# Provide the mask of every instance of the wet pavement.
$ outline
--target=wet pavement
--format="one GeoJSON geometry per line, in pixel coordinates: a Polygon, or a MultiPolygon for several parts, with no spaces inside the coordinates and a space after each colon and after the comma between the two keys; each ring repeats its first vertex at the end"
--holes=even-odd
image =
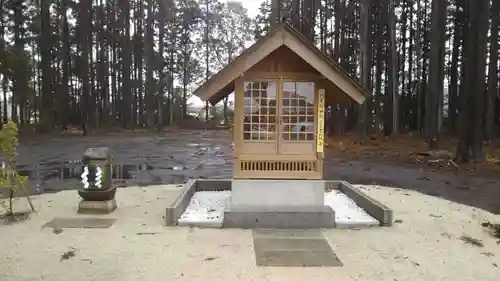
{"type": "Polygon", "coordinates": [[[20,174],[29,176],[30,185],[36,193],[48,192],[74,188],[78,188],[82,169],[81,159],[86,148],[104,146],[109,148],[112,156],[113,170],[113,182],[119,186],[166,184],[181,184],[192,178],[228,178],[232,177],[231,159],[232,155],[231,140],[229,134],[224,131],[182,131],[152,136],[104,136],[43,138],[39,140],[25,141],[19,146],[18,167],[20,174]]]}
{"type": "MultiPolygon", "coordinates": [[[[232,138],[230,132],[218,130],[204,131],[181,130],[176,132],[167,132],[155,135],[121,135],[74,137],[43,137],[22,141],[18,151],[18,170],[29,177],[29,185],[33,193],[40,193],[79,188],[79,179],[81,172],[81,163],[78,162],[87,148],[104,146],[109,148],[113,158],[113,183],[121,187],[137,185],[181,184],[192,178],[232,178],[232,138]]],[[[435,171],[423,170],[418,167],[406,167],[398,165],[356,160],[346,161],[331,154],[325,162],[325,179],[346,180],[356,184],[372,184],[389,185],[404,189],[416,190],[430,195],[442,197],[460,203],[485,209],[494,213],[500,213],[500,181],[491,179],[458,174],[446,171],[435,171]]]]}

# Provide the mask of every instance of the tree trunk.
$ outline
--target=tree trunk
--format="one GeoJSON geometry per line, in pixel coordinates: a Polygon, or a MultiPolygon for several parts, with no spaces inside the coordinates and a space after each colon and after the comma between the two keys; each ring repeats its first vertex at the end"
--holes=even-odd
{"type": "Polygon", "coordinates": [[[406,118],[405,122],[407,127],[407,130],[410,131],[414,129],[414,123],[412,125],[413,115],[415,115],[415,111],[411,101],[413,97],[414,93],[413,77],[414,73],[414,66],[415,34],[415,28],[413,27],[414,9],[414,0],[409,0],[409,30],[410,28],[409,40],[408,61],[409,69],[407,73],[408,76],[407,81],[407,94],[404,106],[406,113],[406,118]]]}
{"type": "MultiPolygon", "coordinates": [[[[158,130],[162,131],[164,126],[163,109],[163,105],[165,89],[165,78],[166,76],[164,68],[165,64],[163,55],[165,50],[165,27],[167,23],[166,19],[166,15],[168,11],[173,10],[171,3],[167,3],[168,7],[166,7],[165,1],[161,0],[159,3],[159,43],[158,41],[160,59],[157,63],[157,68],[159,75],[159,84],[157,96],[158,123],[157,126],[158,130]]],[[[170,20],[167,24],[171,24],[170,20]]]]}
{"type": "Polygon", "coordinates": [[[41,9],[40,13],[41,23],[41,45],[40,43],[41,57],[42,85],[41,92],[42,102],[40,110],[40,117],[41,127],[43,131],[49,131],[51,126],[51,110],[52,90],[51,59],[51,46],[50,5],[50,1],[41,1],[41,9]]]}
{"type": "Polygon", "coordinates": [[[426,103],[426,114],[428,139],[430,148],[437,148],[438,134],[439,129],[440,113],[439,105],[443,95],[444,66],[445,28],[445,14],[446,8],[445,3],[441,0],[432,0],[431,31],[431,44],[430,53],[429,74],[429,78],[427,86],[426,103]]]}
{"type": "MultiPolygon", "coordinates": [[[[371,74],[371,67],[372,63],[371,52],[371,14],[372,0],[362,0],[361,5],[360,49],[361,53],[361,68],[360,79],[363,86],[367,89],[371,90],[371,74]]],[[[358,128],[361,140],[363,141],[366,137],[367,125],[367,111],[369,100],[365,104],[361,105],[359,110],[360,112],[358,122],[358,128]]]]}
{"type": "Polygon", "coordinates": [[[490,47],[489,58],[490,57],[488,75],[488,87],[486,97],[486,103],[485,138],[486,141],[490,141],[494,138],[495,118],[495,103],[498,92],[498,83],[499,79],[498,66],[499,42],[499,36],[498,36],[500,20],[500,0],[493,0],[493,4],[491,10],[492,14],[491,27],[490,47]]]}
{"type": "Polygon", "coordinates": [[[388,14],[389,52],[387,64],[388,64],[388,89],[389,91],[387,95],[389,99],[388,106],[391,111],[386,113],[390,118],[390,122],[386,122],[390,125],[390,128],[384,128],[385,136],[393,135],[397,134],[398,128],[398,95],[397,91],[398,87],[398,71],[397,62],[398,58],[396,40],[396,24],[395,5],[397,5],[396,0],[388,0],[388,14]]]}
{"type": "Polygon", "coordinates": [[[457,130],[457,121],[458,97],[458,84],[459,65],[458,67],[460,51],[459,50],[462,45],[463,40],[462,15],[464,13],[459,11],[459,8],[463,6],[462,0],[456,0],[455,6],[456,6],[455,16],[454,23],[453,40],[453,44],[451,58],[450,73],[449,96],[448,118],[449,118],[450,131],[455,134],[457,130]]]}
{"type": "Polygon", "coordinates": [[[123,34],[121,38],[123,52],[122,63],[122,93],[123,97],[121,103],[122,126],[124,129],[129,128],[133,128],[132,113],[131,107],[132,105],[132,94],[131,75],[132,53],[130,41],[130,2],[127,0],[120,0],[121,4],[121,11],[120,16],[121,22],[121,26],[123,34]]]}
{"type": "MultiPolygon", "coordinates": [[[[21,62],[14,70],[14,75],[12,92],[11,107],[11,118],[13,122],[19,123],[18,110],[22,113],[23,109],[22,103],[23,97],[25,90],[25,84],[23,80],[29,74],[23,73],[24,67],[21,65],[28,62],[21,62]]],[[[24,44],[22,36],[23,14],[22,10],[25,6],[21,3],[19,3],[14,7],[14,51],[16,55],[22,59],[24,58],[24,44]]],[[[23,118],[21,118],[21,122],[23,122],[23,118]]]]}
{"type": "MultiPolygon", "coordinates": [[[[205,68],[206,66],[205,73],[205,81],[208,81],[210,74],[209,64],[210,60],[209,45],[210,41],[209,32],[209,27],[210,23],[209,18],[209,4],[208,0],[206,0],[206,10],[205,37],[205,68]]],[[[276,21],[279,16],[279,12],[280,2],[279,0],[273,0],[272,13],[271,21],[276,21]]],[[[210,102],[206,101],[205,108],[205,121],[208,122],[209,120],[209,103],[210,102]]]]}
{"type": "Polygon", "coordinates": [[[69,24],[66,12],[67,10],[66,1],[61,1],[62,8],[63,32],[62,63],[62,79],[60,95],[58,98],[58,108],[59,116],[61,124],[61,130],[68,130],[68,123],[67,119],[69,118],[71,109],[68,106],[70,102],[69,93],[69,87],[70,89],[69,81],[71,73],[71,66],[70,62],[71,56],[70,50],[71,50],[70,34],[69,29],[69,24]]]}
{"type": "Polygon", "coordinates": [[[90,108],[94,105],[90,105],[91,90],[90,77],[90,65],[89,63],[91,50],[91,44],[92,40],[91,35],[91,18],[90,11],[92,3],[87,1],[81,1],[80,4],[81,18],[81,22],[80,26],[81,30],[81,36],[80,40],[82,53],[81,61],[82,60],[81,68],[82,78],[81,109],[80,112],[81,115],[79,119],[82,132],[84,136],[88,134],[88,126],[89,122],[90,108]]]}
{"type": "Polygon", "coordinates": [[[377,19],[375,25],[375,46],[376,44],[375,52],[376,56],[375,61],[375,85],[374,110],[374,129],[375,133],[379,134],[382,125],[381,120],[382,92],[382,75],[384,71],[383,68],[384,51],[383,48],[384,42],[383,38],[384,30],[384,26],[381,21],[382,21],[381,7],[377,4],[377,19]]]}
{"type": "Polygon", "coordinates": [[[334,0],[335,21],[334,26],[334,61],[338,63],[339,63],[340,55],[340,45],[341,29],[341,25],[343,14],[343,8],[341,4],[341,0],[334,0]]]}
{"type": "Polygon", "coordinates": [[[291,0],[291,20],[292,26],[298,30],[299,30],[300,26],[300,0],[291,0]]]}
{"type": "Polygon", "coordinates": [[[464,63],[464,82],[465,82],[463,95],[460,111],[460,137],[457,151],[456,160],[461,163],[473,161],[482,161],[484,157],[482,149],[483,147],[483,114],[485,91],[485,84],[486,46],[488,26],[488,17],[483,16],[488,13],[488,3],[485,1],[470,1],[468,4],[468,25],[467,34],[465,38],[464,63]]]}
{"type": "Polygon", "coordinates": [[[154,130],[155,125],[154,116],[155,109],[153,103],[154,88],[154,83],[155,83],[153,74],[154,66],[154,48],[153,50],[154,44],[153,39],[154,9],[153,0],[148,0],[147,9],[146,29],[145,52],[145,58],[147,63],[146,76],[146,108],[147,124],[149,130],[154,130]]]}

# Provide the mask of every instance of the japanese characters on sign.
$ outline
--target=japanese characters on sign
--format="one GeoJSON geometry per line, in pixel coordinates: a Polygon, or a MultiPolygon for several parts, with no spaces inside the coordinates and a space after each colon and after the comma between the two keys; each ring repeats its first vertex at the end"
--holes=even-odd
{"type": "Polygon", "coordinates": [[[317,137],[316,135],[317,146],[316,150],[319,154],[324,152],[324,120],[325,98],[325,90],[323,89],[319,89],[318,92],[317,113],[317,137]]]}

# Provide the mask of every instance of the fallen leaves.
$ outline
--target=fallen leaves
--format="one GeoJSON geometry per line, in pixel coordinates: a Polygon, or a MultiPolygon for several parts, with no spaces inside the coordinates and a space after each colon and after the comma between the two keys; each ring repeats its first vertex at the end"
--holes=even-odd
{"type": "Polygon", "coordinates": [[[65,252],[61,255],[60,259],[61,263],[63,260],[70,260],[68,259],[72,258],[76,256],[76,253],[77,249],[73,248],[69,249],[71,250],[65,252]]]}
{"type": "Polygon", "coordinates": [[[0,220],[3,220],[5,225],[10,225],[18,222],[22,222],[30,219],[32,214],[32,212],[15,212],[11,214],[8,214],[10,213],[0,215],[0,220]]]}
{"type": "Polygon", "coordinates": [[[496,238],[500,239],[500,224],[496,224],[489,222],[485,222],[481,224],[483,227],[487,229],[491,236],[495,237],[496,238]]]}
{"type": "Polygon", "coordinates": [[[484,247],[484,244],[479,240],[466,235],[462,235],[460,238],[460,240],[464,241],[465,243],[473,245],[479,247],[484,247]]]}
{"type": "Polygon", "coordinates": [[[62,233],[63,231],[63,229],[61,228],[53,228],[53,231],[52,232],[57,235],[62,233]]]}
{"type": "Polygon", "coordinates": [[[163,233],[155,232],[139,232],[135,234],[139,236],[144,235],[154,235],[161,234],[163,233]]]}

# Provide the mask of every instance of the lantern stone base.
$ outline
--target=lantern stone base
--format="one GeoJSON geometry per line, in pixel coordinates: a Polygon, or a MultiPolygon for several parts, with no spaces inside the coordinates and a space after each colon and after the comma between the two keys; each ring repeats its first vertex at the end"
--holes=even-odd
{"type": "Polygon", "coordinates": [[[81,200],[78,207],[78,214],[108,214],[114,211],[117,207],[116,201],[117,200],[113,199],[112,200],[102,201],[97,201],[81,200]]]}

